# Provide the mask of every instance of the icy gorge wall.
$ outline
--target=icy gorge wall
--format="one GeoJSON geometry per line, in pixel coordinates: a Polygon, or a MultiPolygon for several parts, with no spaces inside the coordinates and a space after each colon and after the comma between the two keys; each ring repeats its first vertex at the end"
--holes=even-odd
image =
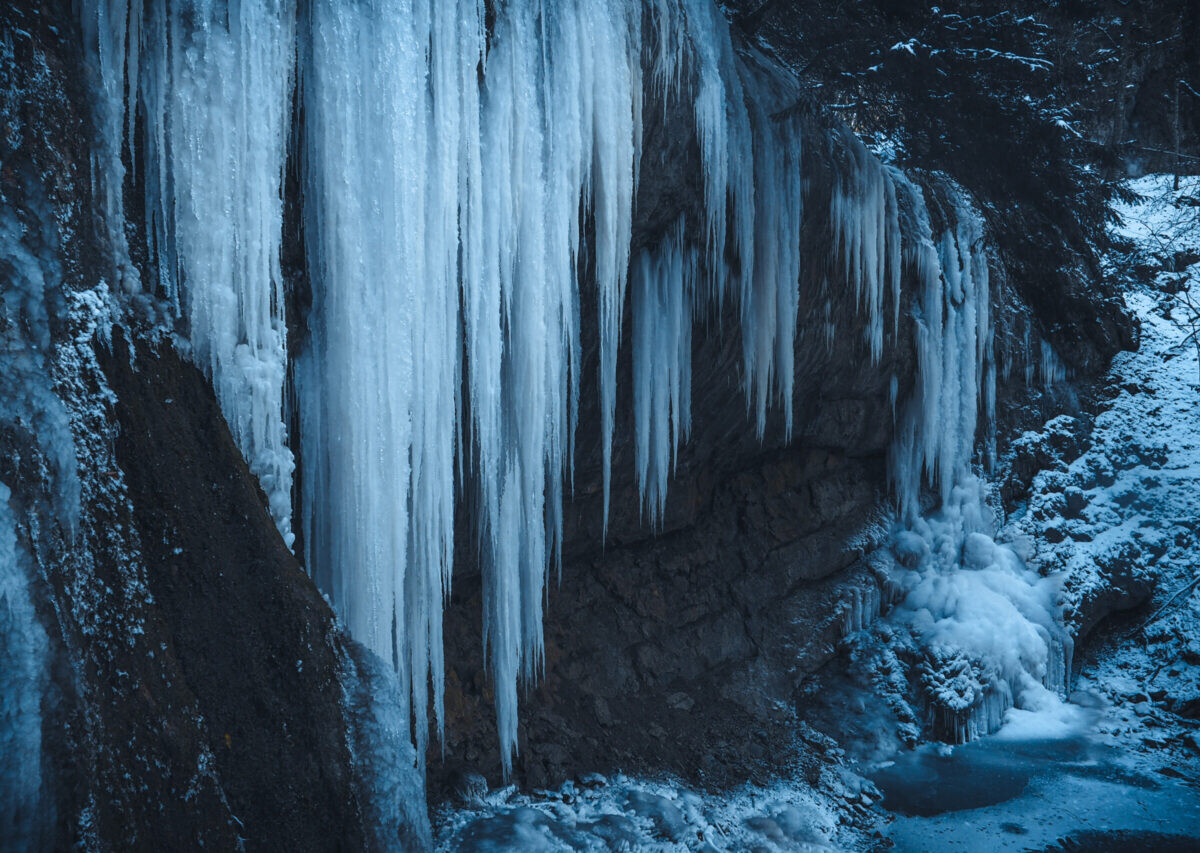
{"type": "MultiPolygon", "coordinates": [[[[683,218],[636,262],[634,384],[637,477],[651,522],[661,514],[671,459],[689,424],[691,323],[728,300],[741,317],[743,383],[761,437],[770,400],[780,401],[791,431],[801,204],[801,133],[790,115],[796,88],[781,73],[737,57],[726,20],[709,2],[611,5],[510,3],[500,8],[486,32],[483,6],[472,4],[312,4],[300,18],[289,3],[195,4],[167,13],[102,8],[85,15],[95,54],[109,154],[127,147],[142,158],[147,253],[159,271],[154,286],[176,309],[195,358],[209,372],[235,436],[264,489],[286,542],[293,541],[286,493],[292,464],[283,440],[284,302],[279,264],[290,79],[298,66],[302,230],[311,303],[293,365],[295,436],[304,463],[298,505],[305,563],[357,638],[395,665],[412,698],[415,741],[424,748],[429,704],[440,732],[443,715],[442,605],[451,580],[456,488],[471,500],[484,579],[483,630],[496,696],[503,766],[516,746],[517,681],[532,682],[544,665],[542,613],[546,577],[562,549],[562,493],[571,486],[581,380],[581,313],[595,311],[605,524],[608,517],[618,360],[629,268],[644,107],[664,110],[690,92],[704,201],[695,222],[683,218]],[[702,238],[684,242],[685,224],[702,238]]],[[[838,267],[851,278],[875,361],[883,348],[885,283],[889,281],[898,322],[900,235],[893,177],[847,136],[852,159],[830,205],[838,267]]],[[[114,198],[125,183],[124,165],[112,156],[98,174],[102,192],[114,198]]]]}
{"type": "MultiPolygon", "coordinates": [[[[37,786],[22,778],[14,821],[60,839],[172,846],[195,826],[219,846],[284,824],[297,850],[324,838],[421,841],[422,770],[435,788],[459,768],[538,785],[573,769],[665,769],[720,785],[794,759],[794,707],[805,677],[896,590],[876,562],[895,513],[925,543],[937,537],[920,526],[932,501],[958,507],[995,435],[997,392],[1062,370],[996,263],[979,203],[943,174],[886,164],[819,108],[778,60],[739,32],[711,0],[442,2],[433,0],[190,0],[177,4],[100,0],[5,16],[4,283],[3,444],[0,563],[13,659],[42,692],[5,708],[0,737],[44,765],[37,786]],[[43,827],[25,804],[39,797],[59,810],[43,827]]],[[[1046,659],[1053,639],[1031,627],[1030,653],[1004,660],[992,686],[1062,678],[1046,659]]],[[[934,603],[962,561],[913,544],[912,588],[934,603]]],[[[1021,566],[973,541],[998,583],[1027,583],[1021,566]]],[[[1054,623],[1040,586],[1023,599],[1022,624],[1054,623]]],[[[946,535],[985,535],[982,517],[946,535]]]]}
{"type": "MultiPolygon", "coordinates": [[[[428,706],[441,737],[444,714],[443,602],[452,579],[456,491],[471,504],[483,581],[483,638],[495,694],[501,763],[507,772],[517,744],[517,683],[532,684],[545,666],[542,613],[547,574],[561,563],[564,493],[572,488],[582,375],[582,316],[595,317],[604,533],[609,520],[619,352],[632,259],[632,389],[636,476],[644,518],[653,526],[663,514],[671,465],[690,429],[692,323],[731,307],[740,320],[740,381],[760,441],[772,407],[781,409],[785,441],[793,432],[798,283],[806,261],[854,293],[853,305],[828,334],[857,330],[874,364],[900,325],[902,254],[924,282],[917,410],[906,416],[894,467],[905,513],[914,513],[923,470],[945,493],[970,464],[989,342],[987,262],[968,202],[952,204],[935,239],[922,191],[841,130],[829,206],[807,214],[829,220],[830,247],[806,257],[801,250],[803,143],[795,82],[751,52],[739,56],[726,20],[709,0],[647,4],[509,3],[497,9],[488,31],[481,3],[313,3],[300,14],[288,3],[191,4],[172,11],[102,8],[85,16],[95,52],[109,154],[127,148],[142,161],[147,255],[158,271],[150,290],[167,298],[187,334],[192,356],[209,373],[235,437],[264,490],[286,543],[294,540],[287,494],[293,462],[284,440],[285,300],[280,264],[291,80],[297,85],[301,223],[311,301],[291,367],[296,442],[303,465],[297,504],[304,563],[356,637],[395,666],[411,700],[416,746],[425,748],[428,706]],[[695,129],[702,203],[631,258],[645,110],[670,110],[690,100],[693,113],[670,132],[695,129]]],[[[113,156],[98,175],[103,194],[126,184],[123,164],[113,156]]]]}

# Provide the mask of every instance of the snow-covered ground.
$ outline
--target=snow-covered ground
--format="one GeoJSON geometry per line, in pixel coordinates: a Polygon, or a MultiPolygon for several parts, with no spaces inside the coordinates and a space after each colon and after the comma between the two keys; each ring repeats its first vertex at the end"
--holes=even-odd
{"type": "Polygon", "coordinates": [[[468,808],[444,811],[440,816],[439,851],[720,851],[746,850],[831,851],[841,849],[835,842],[840,818],[820,795],[804,786],[782,782],[770,788],[747,787],[722,796],[702,795],[676,783],[639,780],[619,775],[610,779],[589,773],[577,782],[568,782],[558,790],[518,794],[511,787],[480,795],[468,808]]]}
{"type": "MultiPolygon", "coordinates": [[[[1035,477],[1030,498],[999,527],[994,546],[1024,559],[1013,577],[1043,578],[1058,591],[1064,629],[1078,639],[1091,630],[1097,613],[1135,608],[1105,624],[1077,649],[1070,700],[1007,710],[1001,730],[990,737],[957,748],[934,744],[893,752],[907,737],[877,737],[856,753],[860,762],[838,767],[839,750],[831,747],[818,786],[799,780],[717,796],[698,794],[677,783],[592,775],[553,791],[475,790],[465,807],[443,809],[435,821],[442,850],[826,850],[876,846],[906,851],[1192,849],[1200,835],[1200,584],[1200,370],[1193,332],[1200,324],[1188,287],[1200,298],[1200,205],[1200,179],[1190,179],[1173,192],[1170,177],[1153,176],[1131,183],[1143,201],[1120,208],[1124,221],[1115,231],[1134,245],[1132,254],[1111,256],[1112,272],[1130,280],[1126,301],[1142,322],[1140,348],[1118,356],[1105,383],[1109,396],[1092,423],[1064,415],[1018,439],[1014,452],[1033,451],[1054,461],[1035,477]],[[885,837],[871,838],[873,823],[885,837]]],[[[872,675],[864,712],[914,734],[915,719],[880,709],[890,688],[872,675]]],[[[868,642],[855,664],[869,669],[890,652],[868,642]]],[[[853,697],[841,693],[835,701],[845,714],[853,697]]]]}

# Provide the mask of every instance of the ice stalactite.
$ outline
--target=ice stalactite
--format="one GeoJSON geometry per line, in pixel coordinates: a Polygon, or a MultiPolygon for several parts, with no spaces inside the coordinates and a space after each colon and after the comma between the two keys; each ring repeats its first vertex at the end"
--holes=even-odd
{"type": "Polygon", "coordinates": [[[703,246],[688,245],[677,228],[658,249],[634,260],[636,471],[649,516],[660,520],[671,458],[688,429],[691,329],[700,269],[710,274],[706,295],[741,300],[749,393],[757,400],[761,424],[771,387],[789,412],[799,264],[799,145],[794,124],[770,116],[786,102],[778,84],[752,89],[753,121],[726,20],[708,1],[617,4],[510,2],[499,9],[486,49],[482,7],[476,2],[433,4],[400,0],[356,5],[313,3],[301,49],[305,134],[305,213],[313,294],[309,344],[297,361],[306,562],[357,636],[398,665],[412,698],[417,740],[423,742],[427,684],[440,720],[442,598],[449,582],[457,458],[478,511],[477,545],[484,568],[484,639],[494,685],[505,769],[516,743],[517,681],[535,678],[543,663],[542,614],[546,575],[561,550],[563,495],[570,482],[580,383],[580,278],[585,264],[594,276],[600,356],[598,380],[606,523],[616,396],[616,363],[627,284],[645,90],[676,97],[688,68],[703,92],[695,109],[708,210],[703,246]],[[659,51],[643,83],[644,17],[659,51]],[[738,282],[725,260],[728,241],[739,255],[738,282]],[[755,229],[758,214],[772,233],[755,229]],[[464,371],[466,400],[457,400],[464,371]]]}
{"type": "Polygon", "coordinates": [[[283,215],[282,196],[295,52],[293,0],[249,0],[227,4],[218,0],[190,0],[169,11],[165,4],[149,3],[141,26],[129,28],[131,42],[140,31],[140,54],[130,53],[130,67],[136,69],[145,130],[147,235],[157,265],[158,282],[183,318],[195,362],[208,373],[234,438],[264,490],[277,525],[290,547],[292,455],[286,444],[283,408],[283,387],[287,361],[283,282],[280,266],[283,215]]]}
{"type": "Polygon", "coordinates": [[[0,483],[0,824],[5,844],[13,845],[12,849],[39,849],[47,842],[41,835],[49,823],[42,800],[42,700],[48,655],[47,638],[36,616],[29,592],[26,566],[21,565],[15,519],[10,503],[11,492],[5,484],[0,483]]]}
{"type": "Polygon", "coordinates": [[[840,135],[850,168],[844,168],[831,196],[830,218],[833,225],[836,255],[845,279],[854,287],[857,301],[867,318],[865,333],[872,359],[878,361],[882,354],[884,339],[885,301],[889,291],[892,297],[893,329],[899,324],[901,273],[901,233],[896,185],[904,177],[882,164],[856,136],[846,132],[840,135]]]}
{"type": "Polygon", "coordinates": [[[681,441],[687,438],[691,424],[691,365],[693,304],[698,268],[698,252],[684,242],[683,220],[679,220],[655,251],[643,251],[634,263],[632,280],[633,322],[633,383],[636,475],[644,509],[652,524],[660,524],[665,504],[667,484],[681,441]]]}
{"type": "Polygon", "coordinates": [[[115,261],[127,292],[140,287],[129,258],[122,198],[127,185],[123,148],[133,162],[142,161],[146,242],[153,270],[146,273],[181,318],[195,362],[209,374],[234,438],[264,490],[277,525],[290,547],[293,457],[286,443],[282,395],[287,362],[283,283],[280,261],[283,222],[282,199],[295,55],[294,0],[188,0],[172,6],[138,0],[104,0],[83,9],[83,33],[96,76],[98,140],[93,171],[115,261]]]}
{"type": "Polygon", "coordinates": [[[590,216],[601,340],[600,394],[607,424],[615,401],[615,361],[628,272],[634,186],[640,141],[640,16],[632,6],[585,14],[586,4],[509,3],[496,21],[486,59],[481,4],[380,3],[358,5],[313,3],[304,59],[306,213],[314,294],[311,343],[298,369],[307,560],[359,638],[397,664],[411,687],[418,740],[423,741],[426,685],[432,683],[434,710],[441,719],[441,600],[448,586],[452,555],[456,444],[461,429],[469,479],[478,493],[480,555],[485,567],[485,642],[494,680],[506,764],[516,737],[516,681],[536,675],[542,663],[541,611],[546,571],[561,545],[563,483],[569,479],[580,370],[578,273],[585,209],[590,216]],[[470,407],[457,403],[463,351],[470,407]],[[459,410],[469,410],[469,423],[460,425],[459,410]],[[379,530],[396,531],[381,544],[379,530]]]}
{"type": "MultiPolygon", "coordinates": [[[[318,2],[310,4],[303,47],[305,229],[313,296],[308,347],[297,356],[296,381],[304,471],[302,505],[306,564],[357,638],[398,668],[404,698],[412,697],[418,743],[423,746],[431,679],[435,712],[441,717],[441,604],[450,571],[459,359],[457,251],[459,156],[478,141],[436,133],[434,121],[459,122],[431,109],[425,50],[431,39],[431,7],[420,9],[407,2],[350,4],[318,2]]],[[[480,53],[460,52],[455,38],[446,57],[444,41],[432,42],[446,99],[460,91],[461,63],[473,68],[480,53]]]]}
{"type": "Polygon", "coordinates": [[[774,402],[783,410],[786,434],[790,437],[794,418],[793,401],[795,350],[801,267],[800,238],[803,200],[800,126],[794,119],[773,119],[762,100],[751,100],[756,130],[754,137],[754,243],[752,272],[743,283],[739,304],[741,318],[747,405],[752,408],[758,437],[764,437],[769,403],[774,402]]]}
{"type": "Polygon", "coordinates": [[[980,220],[967,203],[957,198],[950,213],[951,223],[935,238],[923,190],[906,180],[899,183],[905,221],[904,261],[915,274],[918,289],[914,320],[917,355],[917,385],[900,418],[891,455],[891,474],[903,518],[909,522],[919,514],[922,482],[935,486],[943,503],[947,501],[955,484],[970,474],[981,403],[989,397],[982,385],[993,373],[986,367],[991,358],[990,289],[987,258],[980,220]]]}
{"type": "Polygon", "coordinates": [[[704,266],[708,273],[709,295],[721,307],[732,288],[737,296],[752,279],[755,223],[754,142],[740,65],[730,38],[728,22],[716,4],[697,0],[684,0],[681,5],[688,36],[688,50],[684,58],[695,68],[694,119],[700,148],[703,176],[705,228],[704,266]],[[733,281],[726,259],[726,249],[732,246],[739,261],[740,281],[733,281]]]}
{"type": "Polygon", "coordinates": [[[1067,369],[1052,346],[1042,339],[1040,346],[1039,372],[1044,388],[1051,388],[1061,384],[1067,380],[1068,376],[1067,369]]]}
{"type": "Polygon", "coordinates": [[[981,222],[957,189],[945,188],[945,227],[935,236],[923,191],[909,181],[899,180],[901,212],[905,220],[905,262],[914,272],[920,289],[914,317],[917,353],[917,385],[901,416],[891,455],[892,476],[902,519],[893,538],[901,600],[889,618],[907,630],[926,655],[920,678],[929,699],[936,733],[959,743],[996,730],[1010,707],[1042,707],[1066,687],[1071,651],[1070,639],[1060,625],[1057,580],[1030,571],[1013,548],[993,540],[994,527],[984,485],[972,470],[980,413],[990,419],[994,403],[989,278],[981,222]],[[941,501],[934,512],[921,515],[920,496],[923,483],[933,486],[941,501]]]}
{"type": "Polygon", "coordinates": [[[88,73],[95,97],[94,118],[98,133],[91,157],[92,194],[98,201],[102,229],[110,251],[114,289],[135,293],[140,287],[140,280],[131,260],[126,230],[124,191],[126,172],[122,156],[123,148],[133,140],[133,113],[126,110],[126,104],[132,102],[136,78],[126,73],[127,66],[136,69],[138,65],[138,25],[140,18],[140,3],[131,9],[130,0],[98,0],[82,4],[81,32],[88,73]]]}

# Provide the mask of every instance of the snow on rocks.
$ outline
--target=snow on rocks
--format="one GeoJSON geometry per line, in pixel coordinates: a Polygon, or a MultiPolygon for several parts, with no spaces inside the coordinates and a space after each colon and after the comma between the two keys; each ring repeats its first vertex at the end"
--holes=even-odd
{"type": "MultiPolygon", "coordinates": [[[[617,774],[601,786],[568,781],[558,789],[519,794],[510,786],[487,795],[471,809],[441,811],[438,851],[605,851],[609,850],[668,851],[706,851],[763,850],[804,852],[843,849],[838,841],[839,819],[833,801],[803,786],[781,784],[767,788],[750,786],[722,795],[700,794],[674,782],[652,782],[617,774]]],[[[855,779],[840,793],[863,809],[880,796],[872,784],[855,779]]]]}

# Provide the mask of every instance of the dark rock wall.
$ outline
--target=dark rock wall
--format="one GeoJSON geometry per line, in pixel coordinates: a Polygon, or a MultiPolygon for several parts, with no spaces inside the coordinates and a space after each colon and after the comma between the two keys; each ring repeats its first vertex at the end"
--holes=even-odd
{"type": "Polygon", "coordinates": [[[116,460],[123,471],[155,609],[168,632],[170,677],[189,690],[200,716],[200,733],[216,762],[212,770],[238,826],[238,835],[251,846],[294,850],[364,845],[347,748],[338,655],[344,641],[334,629],[329,607],[283,544],[265,507],[263,497],[230,436],[208,383],[194,366],[182,361],[173,348],[141,346],[131,353],[118,328],[111,351],[102,357],[106,375],[117,400],[116,460]]]}

